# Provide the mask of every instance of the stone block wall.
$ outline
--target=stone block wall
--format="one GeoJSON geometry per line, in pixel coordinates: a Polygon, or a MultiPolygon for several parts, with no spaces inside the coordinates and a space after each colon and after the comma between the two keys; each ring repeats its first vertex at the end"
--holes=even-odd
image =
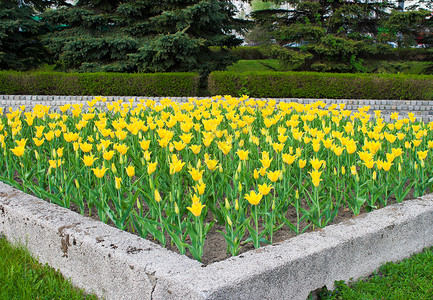
{"type": "MultiPolygon", "coordinates": [[[[393,112],[398,112],[400,117],[406,117],[410,112],[414,113],[416,118],[425,122],[429,122],[433,121],[433,101],[405,100],[378,100],[356,99],[308,99],[286,98],[272,98],[278,102],[282,101],[306,104],[322,101],[330,105],[344,103],[346,104],[345,108],[349,110],[355,111],[364,106],[370,106],[369,113],[374,114],[374,110],[380,110],[385,120],[389,121],[389,117],[393,112]]],[[[6,108],[11,107],[15,109],[22,105],[26,105],[26,110],[30,110],[36,104],[49,105],[54,108],[60,106],[70,103],[71,104],[82,103],[86,105],[86,101],[91,101],[95,96],[57,96],[35,95],[0,95],[0,107],[6,108]]],[[[126,102],[132,99],[134,104],[138,104],[140,99],[150,99],[158,102],[165,98],[169,98],[178,102],[187,102],[189,97],[157,97],[117,96],[104,96],[109,101],[114,101],[122,99],[126,102]]],[[[194,97],[197,99],[203,99],[203,97],[194,97]]]]}

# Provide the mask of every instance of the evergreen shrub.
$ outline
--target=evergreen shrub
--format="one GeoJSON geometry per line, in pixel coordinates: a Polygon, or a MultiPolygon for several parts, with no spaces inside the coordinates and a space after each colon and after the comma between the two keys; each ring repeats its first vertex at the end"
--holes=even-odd
{"type": "Polygon", "coordinates": [[[4,71],[0,73],[0,94],[15,95],[105,95],[128,96],[170,96],[174,97],[185,96],[193,96],[197,95],[199,83],[199,75],[194,73],[162,73],[140,74],[102,73],[69,73],[47,72],[26,72],[4,71]]]}

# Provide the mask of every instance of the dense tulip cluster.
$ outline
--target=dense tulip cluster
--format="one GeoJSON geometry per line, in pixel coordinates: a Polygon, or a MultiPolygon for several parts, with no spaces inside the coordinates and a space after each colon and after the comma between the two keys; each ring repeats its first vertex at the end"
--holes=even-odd
{"type": "Polygon", "coordinates": [[[424,194],[432,186],[430,155],[433,144],[433,123],[417,122],[413,114],[399,119],[397,112],[391,115],[392,122],[385,123],[379,110],[372,116],[367,113],[370,108],[364,107],[355,112],[345,110],[344,104],[327,106],[322,101],[307,105],[226,96],[201,100],[191,99],[186,103],[177,103],[165,98],[158,104],[150,100],[141,100],[137,106],[119,101],[109,103],[101,110],[94,108],[107,100],[100,97],[95,98],[84,111],[82,104],[65,105],[57,112],[49,107],[37,105],[30,113],[23,108],[6,110],[0,124],[0,144],[3,149],[1,180],[65,207],[70,207],[72,201],[83,214],[86,207],[96,209],[102,222],[110,220],[121,229],[135,230],[143,237],[151,235],[165,246],[169,237],[182,254],[188,250],[198,260],[202,258],[204,239],[215,221],[226,226],[221,233],[227,242],[227,251],[236,256],[242,244],[251,242],[255,247],[272,242],[274,230],[285,227],[299,234],[309,227],[323,227],[334,219],[340,208],[350,209],[354,215],[386,205],[391,196],[400,202],[412,191],[415,197],[424,194]],[[295,218],[288,214],[289,209],[297,211],[295,218]]]}

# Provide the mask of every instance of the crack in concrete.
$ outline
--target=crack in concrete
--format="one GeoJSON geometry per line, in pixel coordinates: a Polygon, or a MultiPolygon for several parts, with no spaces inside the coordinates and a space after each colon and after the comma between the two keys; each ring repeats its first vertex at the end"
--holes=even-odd
{"type": "Polygon", "coordinates": [[[153,300],[153,296],[157,283],[158,280],[156,276],[155,275],[156,271],[154,271],[150,273],[145,272],[152,286],[151,294],[150,295],[150,299],[153,300]]]}

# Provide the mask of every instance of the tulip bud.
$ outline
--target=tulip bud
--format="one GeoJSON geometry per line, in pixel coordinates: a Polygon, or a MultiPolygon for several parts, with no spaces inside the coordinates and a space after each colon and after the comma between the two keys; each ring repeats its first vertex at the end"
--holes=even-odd
{"type": "Polygon", "coordinates": [[[151,190],[155,190],[154,189],[153,181],[151,177],[149,177],[149,183],[151,190]]]}
{"type": "Polygon", "coordinates": [[[358,182],[359,182],[359,176],[357,172],[355,176],[355,181],[358,182]]]}
{"type": "Polygon", "coordinates": [[[232,222],[229,216],[227,216],[227,222],[229,226],[232,226],[232,222]]]}
{"type": "Polygon", "coordinates": [[[272,202],[272,210],[275,210],[275,198],[272,202]]]}
{"type": "Polygon", "coordinates": [[[179,215],[179,208],[176,202],[175,203],[175,213],[179,215]]]}
{"type": "Polygon", "coordinates": [[[239,206],[238,199],[236,199],[235,202],[235,210],[238,211],[239,210],[239,206]]]}
{"type": "Polygon", "coordinates": [[[377,179],[377,175],[376,171],[374,171],[372,177],[373,180],[376,180],[377,179]]]}
{"type": "Polygon", "coordinates": [[[115,173],[116,175],[117,171],[116,167],[114,163],[112,163],[111,168],[114,175],[115,173]]]}
{"type": "Polygon", "coordinates": [[[225,198],[225,208],[228,210],[230,210],[230,204],[227,198],[225,198]]]}
{"type": "Polygon", "coordinates": [[[295,192],[295,199],[298,200],[299,200],[300,196],[299,198],[299,192],[297,189],[295,192]]]}
{"type": "Polygon", "coordinates": [[[342,174],[344,175],[346,172],[344,165],[343,167],[342,165],[341,170],[342,174]]]}
{"type": "Polygon", "coordinates": [[[222,173],[223,171],[223,169],[221,165],[219,165],[219,172],[222,173]]]}
{"type": "Polygon", "coordinates": [[[240,173],[241,171],[241,162],[239,162],[237,170],[237,173],[240,173]]]}
{"type": "Polygon", "coordinates": [[[161,196],[158,190],[156,188],[154,191],[154,195],[155,201],[159,203],[162,199],[161,200],[161,196]]]}
{"type": "Polygon", "coordinates": [[[201,165],[201,160],[199,159],[197,163],[197,164],[196,168],[199,169],[200,169],[201,165]]]}
{"type": "Polygon", "coordinates": [[[240,194],[242,191],[242,185],[239,181],[238,190],[240,194]]]}
{"type": "Polygon", "coordinates": [[[424,160],[421,160],[420,165],[423,169],[425,165],[424,160]]]}
{"type": "Polygon", "coordinates": [[[123,164],[124,160],[123,159],[123,155],[120,155],[119,163],[122,164],[123,164]]]}
{"type": "Polygon", "coordinates": [[[335,177],[337,175],[337,171],[335,167],[334,166],[333,172],[335,177]]]}
{"type": "Polygon", "coordinates": [[[398,171],[401,172],[402,171],[401,164],[400,162],[398,165],[398,171]]]}
{"type": "Polygon", "coordinates": [[[416,171],[418,168],[418,166],[416,162],[415,161],[414,168],[416,171]]]}
{"type": "Polygon", "coordinates": [[[52,149],[52,155],[53,159],[56,159],[57,154],[55,149],[52,149]]]}
{"type": "Polygon", "coordinates": [[[39,160],[40,158],[40,157],[37,150],[34,150],[36,160],[39,160]]]}
{"type": "Polygon", "coordinates": [[[239,175],[238,177],[238,173],[237,170],[234,176],[234,178],[237,182],[239,175]]]}
{"type": "Polygon", "coordinates": [[[142,207],[141,203],[137,197],[137,201],[136,205],[137,203],[137,207],[140,211],[142,207]]]}
{"type": "Polygon", "coordinates": [[[79,181],[78,183],[77,179],[74,180],[75,184],[75,185],[77,188],[78,190],[80,188],[79,181]]]}

